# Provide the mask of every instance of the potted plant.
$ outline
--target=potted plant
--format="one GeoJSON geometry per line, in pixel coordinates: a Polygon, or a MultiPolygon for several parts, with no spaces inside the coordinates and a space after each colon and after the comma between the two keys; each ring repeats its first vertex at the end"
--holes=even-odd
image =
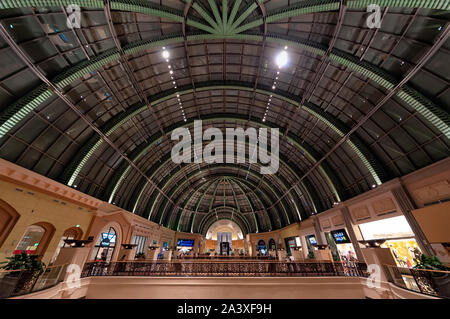
{"type": "Polygon", "coordinates": [[[419,263],[412,268],[419,270],[423,269],[428,270],[433,270],[432,272],[426,271],[421,272],[421,275],[426,277],[431,280],[434,287],[438,295],[444,297],[450,297],[450,277],[448,271],[450,271],[450,267],[444,266],[437,256],[428,256],[422,253],[419,263]]]}
{"type": "Polygon", "coordinates": [[[7,261],[0,263],[1,264],[6,264],[0,268],[7,270],[15,270],[4,276],[2,283],[5,287],[0,287],[0,291],[2,291],[2,296],[7,295],[8,296],[18,294],[22,291],[26,291],[27,292],[31,290],[38,276],[43,273],[45,264],[38,259],[39,255],[30,255],[24,252],[17,254],[11,257],[6,257],[7,261]]]}
{"type": "Polygon", "coordinates": [[[146,256],[144,252],[138,252],[137,254],[136,252],[135,258],[140,261],[141,261],[145,260],[146,256]]]}

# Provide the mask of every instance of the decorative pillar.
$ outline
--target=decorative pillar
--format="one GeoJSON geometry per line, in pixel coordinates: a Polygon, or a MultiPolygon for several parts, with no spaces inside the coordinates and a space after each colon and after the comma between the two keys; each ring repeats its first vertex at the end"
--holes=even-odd
{"type": "Polygon", "coordinates": [[[419,225],[415,219],[411,211],[415,209],[415,206],[402,186],[392,189],[392,193],[397,203],[400,208],[402,213],[405,217],[409,224],[417,240],[417,242],[423,253],[430,256],[436,255],[432,247],[427,240],[419,225]]]}
{"type": "Polygon", "coordinates": [[[319,220],[317,217],[318,216],[312,216],[314,223],[315,234],[316,240],[318,245],[326,245],[327,243],[325,239],[324,238],[324,234],[321,228],[319,220]]]}
{"type": "Polygon", "coordinates": [[[357,257],[358,261],[363,262],[365,262],[364,254],[362,253],[360,245],[357,238],[354,230],[354,226],[351,220],[350,214],[348,208],[345,206],[341,206],[343,207],[339,207],[343,216],[346,228],[347,228],[348,234],[355,250],[357,257]]]}

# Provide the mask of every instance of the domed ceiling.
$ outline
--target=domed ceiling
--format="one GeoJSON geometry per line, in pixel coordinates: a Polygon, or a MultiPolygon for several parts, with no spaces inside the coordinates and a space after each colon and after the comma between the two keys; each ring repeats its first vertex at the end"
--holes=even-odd
{"type": "Polygon", "coordinates": [[[176,230],[203,233],[217,219],[232,219],[245,233],[275,230],[328,209],[335,203],[368,191],[391,179],[405,175],[449,156],[450,54],[449,31],[450,1],[403,0],[307,0],[303,1],[285,0],[254,1],[246,0],[151,1],[137,0],[10,0],[0,2],[0,157],[176,230]],[[204,127],[280,128],[280,168],[275,175],[260,175],[260,164],[175,164],[170,157],[172,146],[171,134],[177,127],[185,127],[192,131],[194,120],[202,120],[204,127]],[[370,28],[367,23],[369,3],[381,6],[380,28],[370,28]],[[274,58],[284,50],[288,58],[286,67],[278,67],[274,58]],[[79,29],[76,23],[77,5],[80,9],[79,29]]]}

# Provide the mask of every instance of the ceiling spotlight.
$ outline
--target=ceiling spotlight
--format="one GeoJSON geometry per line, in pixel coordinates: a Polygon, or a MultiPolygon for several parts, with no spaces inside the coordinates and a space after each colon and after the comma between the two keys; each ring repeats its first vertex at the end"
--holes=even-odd
{"type": "Polygon", "coordinates": [[[272,85],[272,89],[275,90],[276,88],[275,84],[273,87],[272,85]]]}
{"type": "Polygon", "coordinates": [[[280,68],[282,68],[287,65],[288,61],[288,55],[286,51],[281,51],[277,56],[275,61],[276,61],[277,66],[280,68]]]}
{"type": "Polygon", "coordinates": [[[173,74],[173,71],[171,69],[169,73],[172,74],[173,74]]]}
{"type": "Polygon", "coordinates": [[[168,65],[168,68],[171,69],[171,65],[168,65]]]}
{"type": "Polygon", "coordinates": [[[162,53],[162,57],[167,60],[170,56],[170,53],[166,50],[165,49],[162,53]]]}

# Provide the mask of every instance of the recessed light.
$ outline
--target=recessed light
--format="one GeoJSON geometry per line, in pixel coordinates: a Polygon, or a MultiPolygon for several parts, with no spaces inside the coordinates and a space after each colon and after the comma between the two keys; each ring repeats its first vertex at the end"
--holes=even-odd
{"type": "Polygon", "coordinates": [[[163,58],[166,59],[166,60],[168,63],[167,59],[170,57],[170,53],[166,50],[165,49],[162,53],[163,58]]]}

